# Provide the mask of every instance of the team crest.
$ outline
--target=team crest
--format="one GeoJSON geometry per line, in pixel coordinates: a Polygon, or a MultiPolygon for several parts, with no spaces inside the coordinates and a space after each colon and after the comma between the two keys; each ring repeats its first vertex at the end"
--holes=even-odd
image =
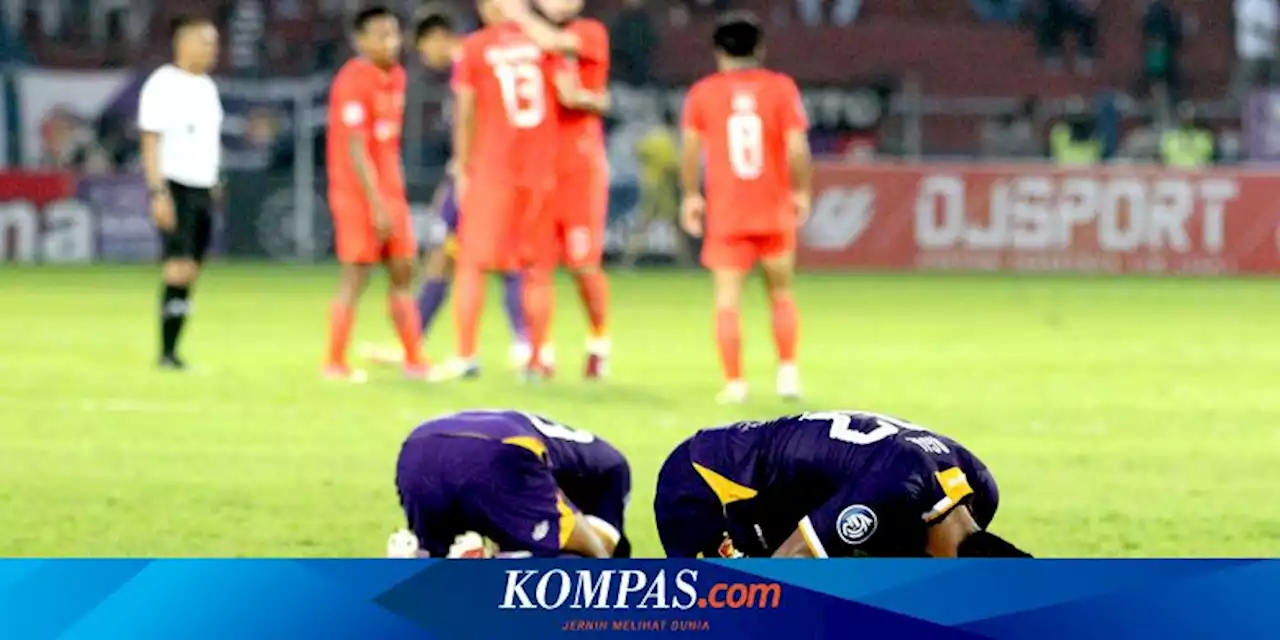
{"type": "Polygon", "coordinates": [[[851,546],[858,546],[868,541],[874,533],[878,525],[877,516],[869,507],[860,504],[846,507],[839,515],[837,519],[837,532],[840,539],[851,546]]]}

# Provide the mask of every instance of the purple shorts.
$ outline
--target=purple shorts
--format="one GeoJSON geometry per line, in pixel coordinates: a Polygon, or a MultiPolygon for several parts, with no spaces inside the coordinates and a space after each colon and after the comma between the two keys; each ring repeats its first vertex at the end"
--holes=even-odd
{"type": "Polygon", "coordinates": [[[409,528],[417,535],[422,548],[433,557],[445,557],[456,536],[471,530],[495,542],[502,551],[527,551],[538,557],[557,557],[574,524],[577,512],[564,497],[544,460],[536,453],[520,446],[483,438],[440,434],[408,439],[402,448],[397,465],[397,488],[409,528]]]}

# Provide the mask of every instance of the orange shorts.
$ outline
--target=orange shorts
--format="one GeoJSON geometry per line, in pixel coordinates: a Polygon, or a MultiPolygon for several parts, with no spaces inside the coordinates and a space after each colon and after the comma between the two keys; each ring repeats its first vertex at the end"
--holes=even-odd
{"type": "Polygon", "coordinates": [[[330,195],[330,206],[333,216],[336,252],[339,262],[346,264],[374,264],[396,259],[415,259],[417,255],[417,244],[407,203],[389,203],[392,226],[391,236],[384,241],[378,238],[373,222],[373,214],[363,196],[342,196],[330,195]]]}
{"type": "Polygon", "coordinates": [[[585,162],[577,171],[561,174],[547,210],[555,219],[555,251],[561,264],[572,269],[601,265],[603,256],[608,214],[609,182],[607,164],[602,160],[598,162],[585,162]]]}
{"type": "Polygon", "coordinates": [[[547,192],[535,188],[507,185],[477,184],[469,187],[460,208],[457,238],[459,244],[458,259],[459,263],[484,270],[497,271],[514,271],[532,260],[533,250],[530,234],[547,233],[540,228],[547,192]]]}
{"type": "Polygon", "coordinates": [[[711,270],[749,271],[758,261],[776,258],[795,251],[796,243],[795,231],[781,233],[708,238],[704,243],[702,251],[702,262],[705,267],[711,270]]]}

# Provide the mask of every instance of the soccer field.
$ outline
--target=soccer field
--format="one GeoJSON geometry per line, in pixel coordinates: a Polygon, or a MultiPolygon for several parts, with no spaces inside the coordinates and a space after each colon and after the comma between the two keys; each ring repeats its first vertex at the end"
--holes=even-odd
{"type": "MultiPolygon", "coordinates": [[[[651,509],[656,471],[670,447],[697,428],[807,409],[858,408],[897,414],[960,439],[988,463],[1000,483],[1002,504],[992,528],[1038,556],[1280,556],[1280,338],[1280,285],[1273,281],[969,276],[803,275],[796,292],[803,315],[801,358],[808,398],[801,407],[772,398],[773,358],[763,294],[751,295],[744,319],[748,374],[755,394],[747,406],[726,409],[713,404],[720,378],[711,339],[710,282],[704,274],[667,272],[614,276],[614,377],[599,385],[580,380],[582,313],[568,281],[561,281],[556,331],[560,376],[550,385],[521,386],[504,367],[508,339],[495,286],[490,296],[484,338],[485,378],[434,386],[405,382],[394,371],[377,371],[364,387],[321,381],[327,306],[337,267],[214,264],[198,293],[184,353],[201,373],[184,376],[155,371],[157,286],[154,267],[28,268],[0,265],[0,548],[0,555],[153,556],[378,556],[389,533],[402,524],[393,484],[394,461],[402,438],[419,420],[468,406],[532,409],[606,437],[630,457],[635,487],[627,525],[640,556],[660,555],[651,509]]],[[[391,341],[380,285],[374,285],[360,314],[356,341],[391,341]]],[[[451,351],[453,324],[446,316],[430,338],[430,352],[437,360],[451,351]]]]}

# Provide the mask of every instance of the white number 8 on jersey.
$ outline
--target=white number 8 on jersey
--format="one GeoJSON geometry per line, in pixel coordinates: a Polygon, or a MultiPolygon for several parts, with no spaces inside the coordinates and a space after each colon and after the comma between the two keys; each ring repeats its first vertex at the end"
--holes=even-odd
{"type": "Polygon", "coordinates": [[[526,129],[537,127],[544,121],[546,114],[545,80],[541,68],[534,62],[504,63],[494,65],[494,73],[498,79],[506,113],[510,123],[517,128],[526,129]]]}
{"type": "Polygon", "coordinates": [[[763,124],[759,115],[753,111],[739,111],[729,116],[727,123],[728,145],[730,165],[736,178],[747,180],[753,180],[758,178],[764,173],[763,124]]]}

